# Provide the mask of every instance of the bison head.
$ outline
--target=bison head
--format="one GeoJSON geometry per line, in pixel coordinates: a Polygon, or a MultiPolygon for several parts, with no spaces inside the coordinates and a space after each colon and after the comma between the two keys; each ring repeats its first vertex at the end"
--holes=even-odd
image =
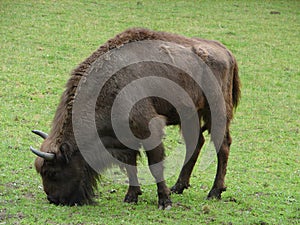
{"type": "Polygon", "coordinates": [[[80,153],[73,144],[63,142],[57,146],[57,144],[50,139],[47,134],[40,131],[35,130],[32,132],[45,139],[41,147],[40,151],[30,147],[31,151],[38,156],[35,161],[35,168],[42,178],[44,190],[50,203],[58,205],[80,205],[93,203],[94,190],[95,190],[97,183],[97,174],[85,161],[80,153]]]}

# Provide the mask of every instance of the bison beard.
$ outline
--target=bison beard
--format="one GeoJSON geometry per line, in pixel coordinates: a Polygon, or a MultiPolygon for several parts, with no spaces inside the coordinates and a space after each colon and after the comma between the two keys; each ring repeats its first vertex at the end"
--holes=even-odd
{"type": "MultiPolygon", "coordinates": [[[[31,151],[38,156],[35,161],[36,170],[42,177],[44,190],[50,203],[68,205],[93,204],[94,193],[97,189],[98,174],[89,165],[84,159],[77,146],[72,129],[72,106],[77,87],[82,77],[87,76],[90,67],[100,56],[112,49],[118,48],[130,42],[149,40],[159,40],[178,44],[189,49],[199,56],[210,68],[215,76],[221,83],[223,95],[226,103],[226,129],[223,142],[218,152],[218,163],[216,176],[211,190],[207,198],[221,198],[221,193],[226,190],[224,182],[231,140],[229,126],[233,116],[233,108],[237,106],[240,96],[240,84],[237,63],[231,52],[218,42],[195,38],[189,38],[169,33],[153,31],[141,28],[132,28],[119,34],[104,44],[73,71],[62,96],[54,118],[51,131],[49,135],[39,131],[32,131],[44,139],[41,150],[36,150],[31,147],[31,151]]],[[[180,70],[169,66],[148,63],[139,67],[128,67],[114,75],[104,87],[98,98],[96,106],[96,124],[99,135],[104,144],[115,158],[128,165],[136,166],[138,151],[126,148],[122,143],[118,141],[111,126],[110,116],[112,104],[117,93],[132,80],[152,74],[154,69],[156,75],[165,77],[177,83],[187,91],[193,100],[198,110],[198,116],[205,123],[199,129],[200,133],[197,145],[191,155],[186,159],[177,181],[171,190],[167,187],[163,178],[163,167],[156,169],[152,169],[151,165],[161,162],[164,158],[164,148],[162,143],[151,151],[146,151],[149,166],[152,173],[157,182],[158,204],[160,209],[169,209],[172,203],[170,197],[171,191],[180,194],[190,186],[189,180],[204,141],[203,133],[206,129],[211,133],[211,115],[207,100],[195,82],[180,70]]],[[[165,125],[171,125],[180,124],[180,119],[176,110],[171,104],[164,100],[157,98],[148,98],[135,106],[139,114],[133,114],[132,122],[138,126],[132,128],[134,134],[142,139],[147,137],[149,119],[159,115],[165,118],[165,125]]],[[[137,172],[135,167],[125,167],[129,178],[129,187],[124,202],[138,202],[138,196],[142,194],[137,178],[137,172]]],[[[183,137],[187,144],[189,139],[183,131],[183,137]]],[[[110,161],[103,168],[110,166],[110,161]]]]}

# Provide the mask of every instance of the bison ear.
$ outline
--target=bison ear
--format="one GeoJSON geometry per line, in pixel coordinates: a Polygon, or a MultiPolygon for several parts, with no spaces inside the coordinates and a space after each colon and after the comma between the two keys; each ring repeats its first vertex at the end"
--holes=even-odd
{"type": "Polygon", "coordinates": [[[62,143],[60,147],[60,150],[61,154],[67,164],[69,162],[69,158],[71,151],[70,146],[66,143],[62,143]]]}

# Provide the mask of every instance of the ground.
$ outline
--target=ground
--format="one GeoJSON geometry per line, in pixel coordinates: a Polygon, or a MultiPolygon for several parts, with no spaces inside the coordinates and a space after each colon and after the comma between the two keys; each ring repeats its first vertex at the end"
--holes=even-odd
{"type": "MultiPolygon", "coordinates": [[[[0,224],[192,224],[297,224],[300,220],[300,169],[299,133],[300,77],[299,63],[300,53],[299,27],[300,21],[300,1],[203,1],[199,2],[189,1],[98,1],[9,1],[5,0],[0,2],[0,40],[1,44],[0,89],[1,108],[0,121],[0,150],[1,154],[0,167],[0,224]],[[38,147],[42,140],[30,133],[31,129],[40,129],[49,132],[52,118],[70,71],[109,38],[129,27],[137,26],[183,34],[190,37],[194,36],[218,40],[225,44],[235,55],[239,65],[242,84],[242,100],[236,111],[232,127],[233,142],[229,161],[227,179],[227,190],[220,201],[207,201],[206,196],[212,184],[215,172],[215,162],[203,171],[198,163],[191,179],[191,187],[182,195],[172,195],[173,207],[170,211],[158,211],[156,203],[156,185],[146,185],[142,187],[143,193],[137,205],[129,205],[122,202],[127,187],[116,183],[104,177],[99,185],[97,205],[78,207],[61,207],[48,204],[42,189],[41,179],[35,171],[33,165],[34,157],[29,150],[30,145],[38,147]]],[[[176,127],[167,130],[166,146],[170,155],[180,140],[176,127]]],[[[176,177],[172,177],[167,180],[169,187],[175,183],[176,177]]]]}

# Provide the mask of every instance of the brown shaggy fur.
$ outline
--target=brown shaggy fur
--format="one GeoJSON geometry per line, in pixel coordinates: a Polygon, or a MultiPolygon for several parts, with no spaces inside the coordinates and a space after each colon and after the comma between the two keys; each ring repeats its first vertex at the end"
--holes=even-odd
{"type": "Polygon", "coordinates": [[[224,46],[218,42],[214,41],[209,41],[198,38],[188,38],[180,35],[154,31],[143,28],[131,28],[117,35],[98,48],[94,53],[85,60],[72,72],[71,77],[66,85],[66,89],[62,96],[57,112],[53,121],[52,131],[51,133],[56,141],[60,143],[60,136],[63,135],[64,129],[64,124],[67,120],[66,119],[71,113],[76,89],[82,76],[88,76],[87,71],[94,61],[107,52],[112,49],[120,47],[125,44],[136,41],[151,40],[159,40],[176,43],[187,47],[194,46],[193,49],[204,61],[211,65],[217,60],[214,58],[210,59],[206,50],[201,49],[201,46],[198,41],[215,45],[226,51],[232,61],[232,65],[234,66],[234,73],[232,91],[233,102],[232,103],[234,107],[237,107],[240,96],[240,81],[238,75],[238,67],[235,59],[231,52],[224,46]],[[198,45],[198,48],[194,47],[198,45]]]}
{"type": "MultiPolygon", "coordinates": [[[[42,143],[41,151],[56,153],[56,160],[48,162],[38,157],[35,163],[36,168],[43,178],[44,189],[48,196],[49,201],[58,204],[74,205],[75,204],[91,204],[98,177],[97,173],[85,162],[77,148],[72,128],[72,108],[77,88],[82,77],[86,77],[91,66],[100,56],[112,49],[121,47],[130,42],[149,40],[158,40],[175,43],[190,49],[200,57],[211,69],[216,77],[220,79],[222,83],[222,91],[226,102],[227,124],[226,132],[223,144],[218,155],[218,169],[214,184],[209,194],[209,197],[221,197],[221,192],[225,190],[224,182],[231,138],[229,132],[229,125],[233,115],[233,108],[237,106],[240,98],[240,82],[238,74],[238,67],[235,59],[231,52],[217,41],[210,41],[198,38],[189,38],[171,33],[153,31],[142,28],[131,28],[117,35],[98,48],[94,53],[83,62],[72,72],[71,76],[66,85],[66,89],[62,96],[54,118],[51,131],[48,138],[42,143]]],[[[189,186],[189,180],[191,173],[204,141],[202,133],[206,129],[210,131],[209,107],[203,103],[205,100],[201,90],[194,93],[188,93],[194,96],[194,101],[202,102],[201,116],[205,123],[201,131],[197,147],[191,158],[182,169],[181,173],[176,184],[172,188],[173,192],[180,193],[189,186]]],[[[155,98],[151,100],[150,106],[155,108],[157,113],[168,117],[167,124],[179,124],[178,116],[172,107],[163,101],[159,101],[155,98]]],[[[164,182],[158,182],[158,188],[159,206],[164,208],[171,205],[170,195],[169,191],[164,182]]],[[[125,197],[125,202],[137,202],[137,196],[141,194],[139,187],[135,184],[131,184],[125,197]]],[[[126,151],[119,154],[111,153],[118,158],[125,157],[124,161],[134,166],[136,162],[136,152],[130,152],[126,151]]],[[[150,165],[163,158],[164,152],[163,146],[160,146],[155,153],[155,157],[148,152],[147,154],[150,165]]],[[[135,179],[135,171],[127,171],[129,175],[129,180],[135,179]]],[[[183,75],[182,78],[171,78],[182,83],[187,82],[183,75]]],[[[101,105],[97,105],[100,109],[96,112],[101,114],[101,105]]],[[[115,75],[122,79],[122,73],[115,75]]],[[[180,71],[173,70],[174,73],[180,74],[180,71]]],[[[160,176],[160,174],[153,173],[154,176],[160,176]]],[[[112,147],[113,141],[109,141],[112,147]]],[[[124,147],[120,145],[121,150],[124,147]]],[[[101,104],[100,100],[97,104],[101,104]]]]}

